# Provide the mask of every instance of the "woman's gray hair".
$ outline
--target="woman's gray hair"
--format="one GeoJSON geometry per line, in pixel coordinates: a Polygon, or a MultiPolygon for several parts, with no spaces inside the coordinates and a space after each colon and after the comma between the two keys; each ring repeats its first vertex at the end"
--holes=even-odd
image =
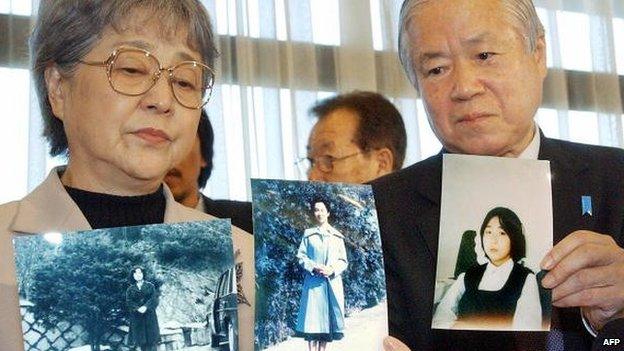
{"type": "Polygon", "coordinates": [[[218,53],[214,41],[214,36],[210,20],[206,10],[198,0],[42,0],[39,8],[38,15],[30,40],[31,69],[44,123],[43,135],[49,143],[51,156],[67,155],[68,145],[62,121],[54,116],[48,97],[48,91],[45,79],[45,70],[52,65],[56,65],[63,74],[70,75],[80,61],[99,41],[105,28],[109,26],[118,31],[122,31],[138,9],[147,11],[148,15],[138,18],[143,21],[156,17],[160,26],[160,34],[171,37],[179,30],[184,29],[188,31],[187,45],[200,53],[204,63],[213,68],[218,53]]]}
{"type": "MultiPolygon", "coordinates": [[[[524,38],[529,52],[533,52],[537,46],[538,39],[544,36],[544,29],[535,9],[532,0],[500,0],[504,8],[515,22],[511,24],[519,27],[520,33],[524,38]]],[[[418,6],[426,2],[435,0],[405,0],[402,5],[400,13],[398,47],[399,45],[399,57],[402,65],[411,83],[417,88],[416,76],[414,68],[412,64],[411,55],[412,48],[407,31],[409,26],[418,6]]]]}

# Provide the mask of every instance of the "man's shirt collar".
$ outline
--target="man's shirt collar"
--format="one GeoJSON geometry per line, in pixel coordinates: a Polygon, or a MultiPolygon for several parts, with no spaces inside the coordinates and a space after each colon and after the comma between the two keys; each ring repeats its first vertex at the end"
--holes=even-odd
{"type": "Polygon", "coordinates": [[[524,159],[530,159],[537,160],[539,152],[540,146],[540,134],[538,125],[534,122],[533,134],[533,138],[525,149],[517,158],[524,159]]]}

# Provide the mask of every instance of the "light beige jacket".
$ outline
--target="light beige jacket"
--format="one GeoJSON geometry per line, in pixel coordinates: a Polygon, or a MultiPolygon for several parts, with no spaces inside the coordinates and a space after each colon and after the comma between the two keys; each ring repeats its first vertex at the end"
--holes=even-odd
{"type": "MultiPolygon", "coordinates": [[[[20,201],[11,202],[0,206],[0,351],[23,351],[23,344],[14,259],[12,241],[13,234],[39,234],[49,232],[66,232],[92,229],[84,216],[65,190],[58,176],[58,169],[53,169],[45,181],[20,201]]],[[[254,251],[253,237],[239,228],[233,226],[233,240],[234,252],[240,252],[236,259],[237,263],[243,261],[243,292],[251,305],[239,304],[239,345],[241,351],[253,351],[254,313],[254,251]]],[[[168,223],[214,219],[214,217],[186,207],[176,202],[165,184],[166,207],[164,221],[168,223]]]]}

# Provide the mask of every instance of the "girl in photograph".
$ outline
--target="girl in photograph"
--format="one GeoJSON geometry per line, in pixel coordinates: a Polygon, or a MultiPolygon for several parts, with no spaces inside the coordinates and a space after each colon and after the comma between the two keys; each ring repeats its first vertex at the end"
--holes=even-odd
{"type": "Polygon", "coordinates": [[[344,293],[341,275],[348,265],[343,235],[329,224],[330,209],[327,200],[318,199],[311,202],[314,217],[318,225],[305,230],[297,254],[298,262],[305,271],[296,328],[297,336],[305,338],[308,342],[308,351],[326,351],[327,342],[342,339],[344,331],[344,293]]]}
{"type": "Polygon", "coordinates": [[[487,213],[480,229],[481,244],[488,260],[486,264],[475,264],[464,273],[461,273],[448,290],[438,306],[433,317],[433,327],[443,329],[451,328],[464,329],[485,328],[523,330],[541,330],[542,317],[538,286],[534,273],[520,262],[526,255],[526,244],[521,221],[512,210],[502,207],[496,207],[487,213]]]}
{"type": "Polygon", "coordinates": [[[130,279],[132,283],[126,290],[126,303],[129,313],[129,321],[130,325],[129,336],[129,344],[135,347],[139,346],[142,351],[155,351],[160,340],[160,332],[156,309],[159,303],[158,292],[153,284],[144,280],[144,269],[141,267],[136,267],[132,269],[130,279]]]}

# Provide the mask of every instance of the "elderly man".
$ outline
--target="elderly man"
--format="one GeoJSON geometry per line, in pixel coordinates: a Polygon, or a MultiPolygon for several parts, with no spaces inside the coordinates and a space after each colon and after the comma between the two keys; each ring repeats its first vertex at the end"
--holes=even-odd
{"type": "Polygon", "coordinates": [[[319,119],[310,134],[308,144],[308,179],[316,181],[356,183],[365,183],[401,168],[405,157],[406,141],[406,131],[401,115],[391,102],[381,95],[371,92],[357,91],[340,95],[321,101],[310,110],[319,119]]]}
{"type": "Polygon", "coordinates": [[[184,205],[220,218],[230,218],[233,225],[245,230],[249,233],[253,233],[251,204],[247,202],[224,200],[212,200],[199,191],[205,187],[213,168],[213,156],[214,132],[207,114],[202,111],[198,127],[197,137],[191,151],[185,159],[168,172],[165,179],[176,201],[184,205]]]}
{"type": "MultiPolygon", "coordinates": [[[[542,85],[547,72],[544,32],[531,0],[406,0],[401,10],[399,46],[401,61],[410,80],[422,96],[431,126],[444,148],[439,154],[373,183],[384,247],[388,290],[390,334],[414,350],[448,349],[545,350],[588,350],[593,339],[591,334],[624,316],[624,185],[624,152],[620,149],[583,145],[545,138],[532,120],[542,99],[542,85]],[[552,332],[488,332],[431,330],[431,322],[440,213],[442,153],[485,155],[549,160],[551,165],[555,247],[543,258],[542,269],[549,271],[542,282],[543,287],[552,289],[553,306],[552,332]],[[583,216],[580,203],[582,195],[591,195],[593,200],[593,216],[583,216]]],[[[386,341],[386,349],[403,350],[395,338],[386,341]]]]}

